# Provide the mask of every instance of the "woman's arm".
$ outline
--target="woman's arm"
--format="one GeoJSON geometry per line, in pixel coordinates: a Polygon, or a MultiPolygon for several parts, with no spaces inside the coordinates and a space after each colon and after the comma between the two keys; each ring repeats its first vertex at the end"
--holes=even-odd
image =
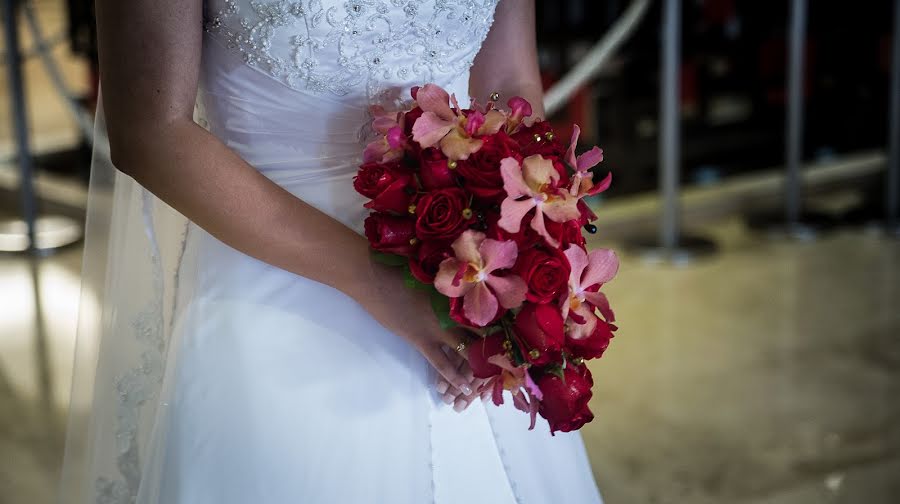
{"type": "Polygon", "coordinates": [[[253,168],[211,134],[193,122],[192,117],[199,75],[202,31],[202,0],[96,0],[102,91],[114,165],[225,244],[260,260],[339,289],[360,302],[380,323],[415,345],[444,377],[464,390],[468,383],[441,349],[442,343],[455,348],[460,335],[441,330],[427,303],[404,286],[402,276],[371,261],[367,241],[347,227],[289,193],[253,168]]]}
{"type": "Polygon", "coordinates": [[[492,92],[500,92],[502,104],[511,96],[521,96],[530,102],[533,108],[533,117],[544,117],[543,92],[538,66],[536,45],[534,0],[500,0],[495,11],[493,24],[487,37],[471,68],[470,83],[470,94],[483,103],[492,92]]]}

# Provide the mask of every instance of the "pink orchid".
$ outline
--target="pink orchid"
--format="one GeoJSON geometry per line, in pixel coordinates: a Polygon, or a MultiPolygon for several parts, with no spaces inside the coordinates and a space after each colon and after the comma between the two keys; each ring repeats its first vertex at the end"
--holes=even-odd
{"type": "Polygon", "coordinates": [[[515,158],[510,157],[501,160],[501,172],[507,197],[501,204],[501,217],[498,224],[501,228],[511,233],[518,233],[523,219],[530,210],[534,207],[535,213],[531,220],[531,227],[553,247],[559,246],[559,242],[549,234],[545,225],[544,216],[555,222],[560,223],[579,218],[578,198],[571,195],[568,191],[554,189],[561,176],[550,160],[543,158],[540,154],[526,157],[521,166],[515,158]]]}
{"type": "Polygon", "coordinates": [[[403,126],[404,114],[387,112],[383,107],[373,106],[370,110],[373,117],[372,128],[380,134],[378,138],[368,144],[363,153],[363,159],[365,163],[373,162],[384,163],[403,158],[406,139],[403,133],[403,126]]]}
{"type": "Polygon", "coordinates": [[[463,312],[470,321],[480,327],[491,322],[501,306],[507,309],[518,307],[525,299],[527,285],[519,276],[511,274],[504,276],[497,276],[493,274],[497,270],[511,268],[515,263],[518,249],[514,241],[500,241],[486,238],[486,234],[472,230],[466,230],[450,245],[456,255],[441,262],[434,284],[439,292],[451,298],[463,297],[463,312]]]}
{"type": "Polygon", "coordinates": [[[530,422],[529,431],[535,427],[537,415],[543,395],[539,387],[535,384],[527,370],[529,365],[514,366],[506,355],[500,354],[489,357],[487,361],[501,368],[501,372],[487,381],[480,390],[484,400],[489,395],[496,406],[503,405],[503,391],[508,390],[512,392],[514,406],[522,411],[530,414],[530,422]]]}
{"type": "Polygon", "coordinates": [[[609,186],[611,182],[611,173],[599,184],[593,185],[593,177],[588,171],[598,164],[603,161],[603,152],[599,147],[595,146],[589,151],[582,154],[576,157],[575,152],[577,142],[580,135],[580,129],[578,125],[574,125],[572,137],[570,144],[565,156],[566,162],[575,171],[570,189],[572,195],[592,196],[606,190],[609,186]]]}
{"type": "Polygon", "coordinates": [[[569,291],[561,297],[562,314],[564,319],[570,319],[574,324],[567,324],[570,336],[576,339],[587,337],[593,332],[597,322],[594,308],[599,310],[607,322],[614,322],[615,318],[605,295],[598,291],[600,287],[614,278],[618,270],[619,263],[615,252],[609,249],[597,249],[588,254],[582,247],[573,244],[564,252],[570,264],[569,291]]]}
{"type": "Polygon", "coordinates": [[[487,135],[497,133],[506,123],[506,115],[498,110],[489,110],[483,113],[476,110],[467,115],[463,113],[454,95],[449,95],[445,90],[434,84],[427,84],[416,91],[416,100],[423,113],[416,121],[412,128],[413,138],[423,148],[439,145],[442,152],[451,160],[464,160],[480,149],[483,143],[476,135],[487,135]]]}
{"type": "Polygon", "coordinates": [[[533,112],[530,102],[519,96],[514,96],[506,103],[510,108],[510,114],[507,123],[507,133],[512,134],[522,122],[526,118],[531,116],[533,112]]]}

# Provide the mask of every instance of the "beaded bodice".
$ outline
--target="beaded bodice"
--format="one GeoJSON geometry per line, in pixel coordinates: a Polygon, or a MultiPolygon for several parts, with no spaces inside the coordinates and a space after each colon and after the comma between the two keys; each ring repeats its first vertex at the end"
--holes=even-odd
{"type": "Polygon", "coordinates": [[[365,95],[370,102],[389,89],[416,84],[445,81],[464,73],[468,70],[492,23],[496,0],[207,0],[205,26],[209,34],[240,55],[246,63],[268,74],[294,89],[339,95],[365,95]]]}

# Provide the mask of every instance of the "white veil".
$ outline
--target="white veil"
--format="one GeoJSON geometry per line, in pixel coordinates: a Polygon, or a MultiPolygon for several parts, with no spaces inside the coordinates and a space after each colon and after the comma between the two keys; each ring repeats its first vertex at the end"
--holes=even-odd
{"type": "Polygon", "coordinates": [[[94,147],[90,179],[75,359],[59,503],[134,503],[139,486],[149,475],[144,462],[160,399],[160,389],[167,360],[178,272],[188,220],[156,197],[131,178],[116,169],[111,160],[101,99],[95,120],[94,147]]]}

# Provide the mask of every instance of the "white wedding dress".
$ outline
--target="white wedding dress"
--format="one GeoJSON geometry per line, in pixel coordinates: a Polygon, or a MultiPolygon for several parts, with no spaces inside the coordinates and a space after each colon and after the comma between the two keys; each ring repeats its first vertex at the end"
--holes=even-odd
{"type": "MultiPolygon", "coordinates": [[[[84,468],[68,471],[67,480],[86,478],[63,495],[64,502],[200,504],[302,503],[483,504],[571,502],[585,504],[601,502],[579,433],[550,435],[545,420],[529,432],[527,416],[508,403],[500,407],[478,401],[461,414],[441,402],[434,391],[434,376],[421,354],[376,322],[360,305],[337,290],[248,257],[187,222],[179,233],[167,232],[159,211],[166,207],[137,186],[142,214],[111,216],[141,224],[140,234],[129,228],[111,239],[109,263],[104,292],[124,292],[121,298],[108,300],[94,379],[94,412],[86,429],[84,468]],[[152,286],[122,280],[139,268],[134,257],[121,259],[117,245],[151,249],[152,286]],[[124,299],[131,290],[144,289],[166,292],[143,309],[124,299]],[[128,366],[123,346],[142,348],[128,366]]],[[[459,97],[468,97],[468,69],[492,23],[496,0],[313,0],[291,1],[211,0],[207,6],[197,121],[269,178],[359,233],[367,211],[350,183],[370,134],[368,106],[407,107],[410,86],[433,81],[459,97]]],[[[118,173],[115,197],[122,199],[119,184],[135,183],[118,173]]]]}

